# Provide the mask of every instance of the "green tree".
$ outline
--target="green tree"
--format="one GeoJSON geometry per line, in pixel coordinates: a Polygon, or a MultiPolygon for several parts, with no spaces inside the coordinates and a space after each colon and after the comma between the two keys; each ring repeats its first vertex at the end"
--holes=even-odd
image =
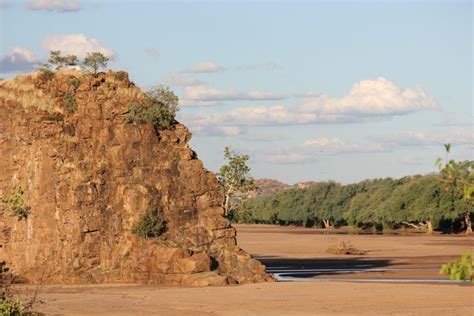
{"type": "Polygon", "coordinates": [[[98,71],[102,68],[106,68],[109,60],[110,59],[102,54],[103,53],[97,52],[93,52],[91,53],[87,53],[86,57],[82,63],[81,67],[85,70],[91,73],[95,76],[97,75],[98,71]]]}
{"type": "Polygon", "coordinates": [[[445,144],[446,157],[444,163],[442,158],[438,158],[435,163],[440,170],[440,179],[445,185],[445,190],[448,191],[453,192],[453,194],[461,194],[465,203],[465,207],[463,211],[464,223],[466,227],[466,234],[472,233],[472,222],[471,218],[473,210],[474,196],[474,166],[473,162],[456,162],[448,158],[451,150],[451,144],[445,144]]]}
{"type": "Polygon", "coordinates": [[[432,233],[434,229],[438,229],[443,220],[456,218],[454,200],[461,198],[444,191],[442,185],[437,177],[433,175],[429,175],[424,177],[415,177],[397,190],[394,189],[390,214],[391,219],[397,223],[401,223],[419,229],[425,229],[428,234],[432,233]]]}
{"type": "Polygon", "coordinates": [[[254,180],[250,175],[250,169],[247,165],[247,161],[250,159],[250,155],[242,154],[240,155],[236,153],[229,147],[225,147],[224,152],[224,158],[229,162],[221,167],[217,176],[219,182],[223,188],[224,198],[223,206],[226,216],[229,214],[233,206],[232,200],[237,193],[246,193],[253,189],[254,189],[254,180]]]}
{"type": "Polygon", "coordinates": [[[146,92],[147,99],[142,104],[134,103],[129,104],[129,112],[126,119],[128,123],[152,123],[157,131],[168,128],[175,123],[175,118],[176,114],[179,109],[179,99],[169,87],[161,85],[146,92]]]}
{"type": "Polygon", "coordinates": [[[73,66],[77,65],[78,61],[78,60],[77,56],[73,55],[62,56],[60,51],[59,50],[57,51],[50,51],[50,56],[48,60],[48,63],[56,67],[54,68],[59,69],[66,66],[73,66]]]}

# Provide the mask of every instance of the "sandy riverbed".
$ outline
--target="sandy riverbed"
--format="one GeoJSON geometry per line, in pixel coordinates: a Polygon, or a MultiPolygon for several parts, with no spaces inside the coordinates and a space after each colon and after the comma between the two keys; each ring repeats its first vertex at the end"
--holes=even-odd
{"type": "MultiPolygon", "coordinates": [[[[474,313],[474,287],[462,285],[408,284],[365,284],[345,282],[329,282],[293,283],[287,282],[221,287],[193,288],[179,288],[121,285],[79,286],[43,286],[37,298],[42,302],[35,309],[51,315],[245,315],[327,315],[331,314],[349,315],[465,315],[474,313]]],[[[238,230],[238,239],[240,246],[255,255],[264,258],[270,266],[278,266],[302,263],[309,267],[371,265],[382,268],[402,268],[409,272],[409,277],[420,277],[439,278],[437,271],[441,263],[468,250],[474,251],[474,237],[442,235],[427,236],[421,235],[398,236],[321,234],[318,230],[260,225],[239,225],[238,230]],[[355,248],[369,251],[365,256],[336,256],[327,254],[326,249],[340,241],[351,242],[355,248]]],[[[406,277],[397,271],[360,274],[358,277],[406,277]]]]}

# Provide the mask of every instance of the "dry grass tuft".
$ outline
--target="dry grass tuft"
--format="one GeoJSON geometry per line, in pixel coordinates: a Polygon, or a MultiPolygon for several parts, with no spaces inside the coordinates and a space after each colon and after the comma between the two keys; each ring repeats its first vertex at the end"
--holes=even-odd
{"type": "Polygon", "coordinates": [[[339,241],[337,245],[330,246],[326,251],[328,253],[335,255],[363,255],[367,253],[367,251],[361,250],[354,247],[351,243],[347,243],[343,241],[339,241]]]}
{"type": "Polygon", "coordinates": [[[62,112],[61,108],[59,108],[54,100],[51,96],[47,95],[41,90],[36,88],[34,84],[34,79],[37,74],[37,72],[29,75],[19,76],[14,79],[5,80],[0,83],[0,100],[10,103],[16,104],[25,108],[31,108],[40,109],[51,113],[54,112],[62,112]]]}

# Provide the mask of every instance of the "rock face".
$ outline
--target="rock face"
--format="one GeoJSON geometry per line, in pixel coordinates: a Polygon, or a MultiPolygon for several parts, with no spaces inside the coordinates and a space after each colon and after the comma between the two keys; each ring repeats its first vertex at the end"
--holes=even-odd
{"type": "Polygon", "coordinates": [[[31,282],[52,283],[80,283],[131,282],[180,285],[218,285],[267,281],[272,280],[265,272],[265,267],[236,245],[236,231],[223,216],[222,201],[218,182],[213,174],[207,170],[187,144],[192,134],[179,122],[167,130],[156,132],[151,124],[127,123],[125,119],[129,103],[139,101],[145,97],[142,91],[130,82],[126,73],[102,73],[95,77],[76,71],[60,71],[50,80],[42,79],[35,73],[0,82],[0,196],[7,196],[21,185],[25,191],[25,203],[32,208],[26,220],[11,216],[9,209],[5,204],[0,213],[0,258],[7,261],[12,271],[31,282]],[[166,230],[159,238],[142,239],[131,232],[149,208],[157,205],[162,209],[166,223],[166,230]]]}

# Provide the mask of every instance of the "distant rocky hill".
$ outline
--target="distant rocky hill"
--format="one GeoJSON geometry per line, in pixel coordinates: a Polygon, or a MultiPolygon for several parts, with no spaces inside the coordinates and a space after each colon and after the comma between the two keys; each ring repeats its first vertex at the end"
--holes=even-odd
{"type": "Polygon", "coordinates": [[[257,197],[270,195],[287,189],[294,188],[300,188],[300,189],[309,187],[318,183],[314,181],[300,182],[296,183],[292,185],[287,184],[274,179],[263,178],[261,179],[256,179],[255,181],[256,189],[249,192],[244,196],[238,197],[241,199],[255,198],[257,197]]]}
{"type": "Polygon", "coordinates": [[[257,179],[255,180],[256,190],[249,192],[248,197],[249,198],[257,197],[259,196],[263,196],[279,192],[286,189],[290,188],[291,186],[285,183],[272,179],[262,178],[264,179],[257,179]]]}
{"type": "Polygon", "coordinates": [[[126,72],[107,72],[93,76],[77,71],[57,71],[52,78],[33,73],[0,82],[0,196],[7,197],[21,187],[25,190],[20,204],[32,207],[24,218],[11,215],[8,205],[0,205],[0,260],[6,260],[12,271],[31,282],[46,283],[81,283],[132,282],[183,285],[218,285],[267,281],[272,279],[265,273],[265,267],[236,245],[235,230],[223,216],[222,199],[219,185],[214,174],[206,170],[194,151],[187,145],[192,135],[183,124],[176,123],[168,129],[157,132],[151,123],[130,123],[125,120],[130,102],[139,102],[145,98],[144,93],[129,80],[126,72]],[[166,224],[164,233],[157,238],[142,238],[132,232],[148,211],[160,209],[166,224]]]}
{"type": "Polygon", "coordinates": [[[295,187],[301,189],[307,188],[317,184],[319,182],[313,181],[307,181],[303,182],[299,182],[293,185],[293,187],[295,187]]]}

